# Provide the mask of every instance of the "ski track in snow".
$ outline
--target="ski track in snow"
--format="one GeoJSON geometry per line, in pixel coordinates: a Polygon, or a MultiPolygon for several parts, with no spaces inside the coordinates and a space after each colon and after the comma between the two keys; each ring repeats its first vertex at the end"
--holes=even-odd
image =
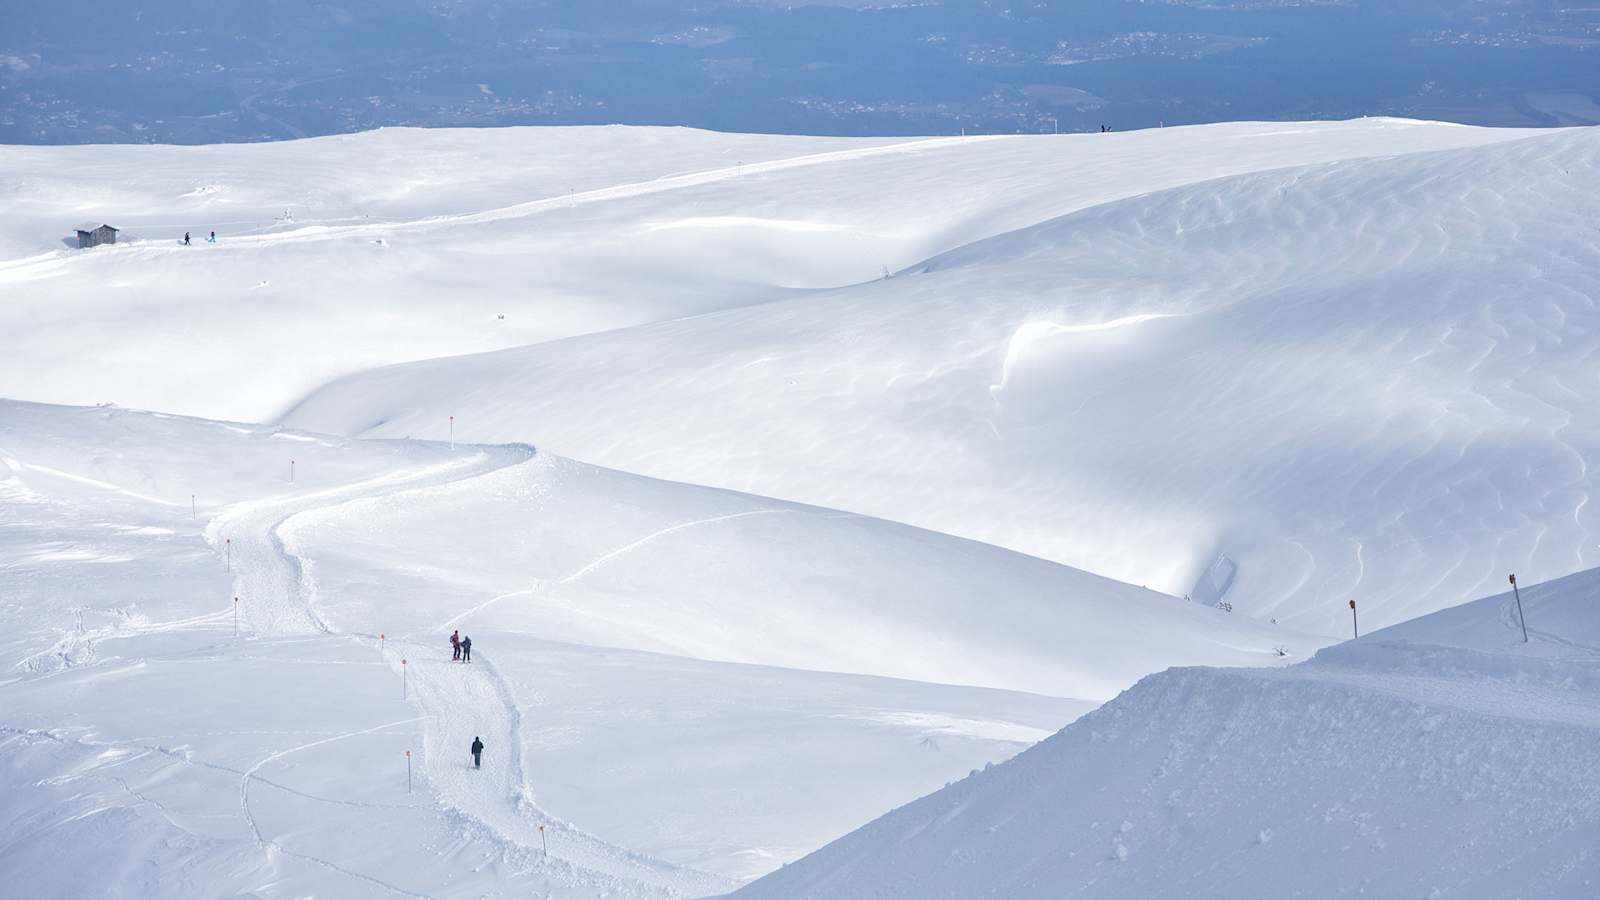
{"type": "Polygon", "coordinates": [[[787,513],[794,510],[771,508],[743,512],[702,519],[676,524],[647,535],[603,555],[571,574],[562,578],[558,583],[563,584],[573,583],[599,568],[609,561],[632,551],[643,545],[662,537],[684,530],[720,522],[756,516],[787,513]]]}
{"type": "Polygon", "coordinates": [[[323,858],[290,850],[263,835],[259,823],[249,807],[249,785],[260,769],[289,755],[349,738],[380,732],[386,729],[419,721],[423,717],[414,717],[328,737],[272,753],[257,762],[241,775],[239,800],[242,815],[249,826],[258,846],[264,850],[268,850],[325,867],[332,871],[372,884],[398,895],[412,897],[427,897],[428,895],[416,893],[369,875],[349,869],[323,858]]]}
{"type": "MultiPolygon", "coordinates": [[[[532,801],[532,791],[522,767],[520,703],[489,659],[480,655],[470,666],[444,661],[434,644],[404,639],[380,640],[377,634],[333,631],[314,611],[315,586],[304,563],[285,546],[279,530],[297,515],[387,494],[469,480],[532,458],[520,453],[514,458],[481,450],[462,460],[382,476],[345,486],[242,503],[224,510],[207,528],[206,537],[219,552],[231,540],[236,592],[253,634],[278,637],[309,636],[362,641],[378,651],[394,670],[404,667],[409,697],[421,710],[425,731],[420,780],[466,829],[491,839],[509,861],[525,871],[538,867],[549,878],[603,892],[643,889],[662,896],[706,895],[732,887],[714,876],[672,866],[609,844],[541,811],[532,801]],[[487,737],[484,770],[472,771],[466,761],[468,744],[473,734],[487,737]],[[545,859],[542,838],[549,840],[553,853],[545,859]]],[[[259,844],[295,857],[262,833],[248,807],[248,786],[258,769],[290,753],[405,723],[392,723],[316,741],[270,755],[241,776],[241,809],[259,844]]],[[[608,560],[660,535],[703,523],[698,521],[676,525],[607,554],[562,581],[574,580],[608,560]]],[[[407,896],[421,896],[320,859],[305,859],[407,896]]],[[[757,514],[748,512],[709,521],[757,514]]]]}
{"type": "MultiPolygon", "coordinates": [[[[659,538],[688,529],[747,517],[800,512],[796,509],[780,508],[769,508],[705,518],[679,523],[648,534],[627,544],[605,553],[571,573],[555,581],[554,585],[565,585],[574,583],[609,562],[659,538]]],[[[470,617],[504,600],[521,596],[530,596],[535,593],[535,589],[529,588],[500,594],[441,623],[437,630],[451,628],[470,617]]]]}

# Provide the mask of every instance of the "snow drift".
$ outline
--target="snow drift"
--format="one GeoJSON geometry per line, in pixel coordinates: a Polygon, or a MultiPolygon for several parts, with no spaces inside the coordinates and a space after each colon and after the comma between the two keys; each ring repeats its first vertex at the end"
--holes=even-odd
{"type": "Polygon", "coordinates": [[[1492,143],[1532,133],[1383,120],[1348,123],[1247,124],[1112,135],[954,137],[902,140],[733,135],[669,128],[399,129],[291,142],[207,147],[0,147],[0,204],[9,211],[0,227],[0,328],[13,337],[0,363],[0,396],[73,404],[104,403],[255,422],[273,417],[332,378],[380,365],[512,347],[792,297],[798,292],[868,281],[960,246],[1113,199],[1226,175],[1314,162],[1492,143]],[[124,229],[117,246],[79,252],[62,248],[73,227],[90,217],[124,229]]]}
{"type": "Polygon", "coordinates": [[[1600,573],[1592,570],[1522,591],[1531,642],[1524,645],[1512,596],[1492,597],[1322,651],[1311,662],[1281,670],[1179,669],[1157,674],[1018,757],[910,804],[732,895],[739,898],[1040,897],[1148,898],[1270,896],[1494,897],[1555,898],[1591,896],[1600,884],[1600,793],[1600,613],[1594,605],[1600,573]]]}
{"type": "MultiPolygon", "coordinates": [[[[473,357],[422,362],[350,376],[307,399],[285,421],[340,433],[439,436],[449,413],[478,437],[545,438],[562,454],[633,471],[855,511],[989,542],[1177,595],[1226,600],[1239,612],[1338,635],[1346,600],[1360,599],[1374,626],[1400,621],[1490,589],[1510,568],[1557,576],[1600,562],[1588,475],[1600,438],[1585,410],[1600,401],[1599,244],[1592,233],[1600,202],[1587,186],[1600,166],[1600,130],[1551,132],[1491,146],[1284,169],[1197,184],[1100,205],[939,255],[894,278],[818,295],[473,357]]],[[[1175,155],[1189,146],[1177,135],[1158,136],[1175,155]]]]}
{"type": "Polygon", "coordinates": [[[1110,135],[873,141],[721,135],[670,129],[405,130],[256,147],[1,148],[0,396],[165,409],[0,404],[0,882],[43,895],[471,896],[676,897],[722,894],[975,769],[968,777],[749,887],[750,896],[1191,896],[1258,884],[1306,893],[1583,895],[1594,877],[1594,627],[1582,575],[1526,595],[1532,644],[1511,646],[1504,598],[1438,614],[1283,669],[1345,630],[1352,597],[1371,627],[1441,608],[1518,573],[1546,579],[1596,564],[1588,474],[1597,443],[1597,131],[1510,132],[1391,120],[1227,125],[1110,135]],[[125,243],[81,252],[60,247],[65,229],[89,216],[123,227],[125,243]],[[1013,762],[986,771],[1155,671],[1196,664],[1151,677],[1013,762]],[[477,642],[471,666],[449,660],[444,636],[457,627],[477,642]],[[464,759],[472,737],[489,745],[481,771],[464,759]]]}

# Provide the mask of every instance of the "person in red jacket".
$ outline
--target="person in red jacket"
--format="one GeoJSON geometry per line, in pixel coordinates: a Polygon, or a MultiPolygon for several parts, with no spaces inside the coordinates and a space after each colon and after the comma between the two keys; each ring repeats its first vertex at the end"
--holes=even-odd
{"type": "Polygon", "coordinates": [[[460,661],[462,657],[462,651],[459,630],[457,630],[451,635],[450,640],[453,650],[453,661],[460,661]]]}

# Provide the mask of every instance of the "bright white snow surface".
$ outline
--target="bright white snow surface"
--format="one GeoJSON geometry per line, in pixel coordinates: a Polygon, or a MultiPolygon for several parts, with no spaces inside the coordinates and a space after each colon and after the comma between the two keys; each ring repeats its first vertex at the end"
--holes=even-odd
{"type": "Polygon", "coordinates": [[[0,148],[3,231],[0,396],[74,404],[104,403],[252,421],[351,435],[447,438],[451,415],[464,440],[533,442],[596,465],[872,515],[983,541],[1180,596],[1228,600],[1238,612],[1332,635],[1345,599],[1360,597],[1376,624],[1397,622],[1481,591],[1504,568],[1562,574],[1597,561],[1585,476],[1595,433],[1574,411],[1597,399],[1595,367],[1595,133],[1483,129],[1389,119],[1323,123],[1243,123],[1116,134],[871,140],[730,136],[680,129],[596,128],[378,132],[265,146],[0,148]],[[70,226],[90,217],[124,227],[125,244],[81,252],[60,247],[70,226]]]}
{"type": "Polygon", "coordinates": [[[990,773],[882,822],[751,890],[1159,896],[1277,883],[1254,860],[1294,868],[1284,885],[1495,896],[1516,877],[1543,891],[1588,894],[1592,775],[1587,618],[1553,601],[1529,610],[1536,651],[1499,649],[1505,607],[1428,620],[1440,650],[1371,639],[1281,672],[1342,633],[1350,597],[1377,628],[1490,591],[1509,571],[1546,579],[1600,563],[1589,499],[1600,400],[1600,131],[1508,131],[1386,120],[1222,125],[1110,135],[863,141],[620,128],[381,132],[260,146],[0,148],[0,881],[36,896],[693,896],[727,891],[961,775],[1016,754],[1140,679],[1178,664],[1001,771],[1027,773],[1071,750],[1072,781],[1057,770],[993,800],[994,815],[925,806],[957,794],[978,803],[990,773]],[[121,244],[81,252],[62,245],[87,221],[123,227],[121,244]],[[913,891],[872,861],[906,859],[926,874],[913,891]],[[476,642],[472,664],[445,656],[450,629],[476,642]],[[482,772],[465,762],[473,736],[489,745],[482,772]]]}
{"type": "Polygon", "coordinates": [[[363,440],[101,407],[74,408],[0,401],[0,761],[0,883],[41,887],[44,896],[537,896],[691,896],[718,893],[797,857],[872,817],[1043,738],[1143,674],[1173,664],[1272,664],[1307,655],[1317,646],[1287,631],[996,548],[869,518],[596,469],[527,447],[363,440]],[[473,663],[453,664],[445,638],[456,627],[475,640],[473,663]],[[478,735],[489,746],[483,771],[468,768],[467,745],[478,735]]]}
{"type": "MultiPolygon", "coordinates": [[[[1179,179],[1128,165],[1104,185],[1103,169],[1066,167],[1044,191],[1063,209],[1100,200],[1099,205],[941,254],[892,278],[804,297],[472,357],[421,362],[349,376],[307,399],[284,420],[298,427],[379,436],[441,436],[450,415],[477,440],[543,439],[559,453],[624,470],[846,509],[984,541],[1177,595],[1226,599],[1238,612],[1338,635],[1346,600],[1358,598],[1377,627],[1489,592],[1511,570],[1558,576],[1600,563],[1600,505],[1590,503],[1590,469],[1600,456],[1600,353],[1599,129],[1554,132],[1470,148],[1282,168],[1114,199],[1179,179]]],[[[1159,148],[1191,174],[1226,171],[1216,154],[1281,139],[1236,127],[1129,136],[1116,149],[1159,148]]],[[[1398,150],[1443,126],[1329,125],[1324,148],[1398,150]]],[[[1001,185],[1023,164],[992,152],[1001,185]]],[[[1288,166],[1301,148],[1284,144],[1276,163],[1288,166]]]]}
{"type": "Polygon", "coordinates": [[[1515,599],[1510,593],[1477,601],[1324,650],[1307,663],[1277,670],[1176,669],[1148,677],[1128,692],[1015,758],[911,804],[734,894],[744,898],[1099,898],[1103,900],[1206,897],[1590,898],[1600,889],[1600,569],[1521,590],[1530,641],[1524,644],[1515,599]]]}

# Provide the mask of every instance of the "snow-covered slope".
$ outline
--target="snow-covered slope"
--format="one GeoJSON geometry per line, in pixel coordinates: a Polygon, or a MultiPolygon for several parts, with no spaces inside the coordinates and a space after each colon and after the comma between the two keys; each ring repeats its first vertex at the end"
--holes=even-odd
{"type": "Polygon", "coordinates": [[[1109,135],[872,141],[730,136],[666,129],[397,132],[240,148],[0,148],[0,397],[158,407],[162,413],[0,401],[0,881],[36,895],[690,897],[725,892],[972,770],[1006,759],[1155,671],[1156,675],[1014,762],[919,801],[750,890],[755,894],[1214,896],[1288,866],[1287,890],[1419,894],[1582,893],[1594,870],[1594,631],[1584,575],[1527,598],[1533,645],[1505,649],[1505,600],[1454,610],[1285,668],[1344,631],[1352,596],[1370,628],[1438,609],[1520,574],[1549,579],[1597,563],[1588,475],[1600,438],[1590,410],[1600,397],[1599,131],[1512,133],[1386,119],[1343,123],[1226,125],[1109,135]],[[60,247],[66,229],[89,217],[124,226],[124,244],[83,252],[60,247]],[[1497,822],[1526,840],[1516,854],[1484,852],[1497,822]],[[474,637],[471,665],[444,656],[452,628],[474,637]],[[474,735],[489,744],[482,771],[465,762],[474,735]]]}
{"type": "Polygon", "coordinates": [[[102,402],[221,418],[263,421],[334,377],[378,365],[495,349],[791,297],[796,291],[860,283],[959,246],[1113,199],[1225,175],[1314,162],[1492,143],[1529,133],[1388,120],[1345,123],[1225,125],[1128,134],[880,140],[722,135],[681,129],[577,128],[443,131],[394,130],[281,144],[192,147],[0,148],[0,293],[0,330],[13,338],[0,358],[0,396],[78,404],[102,402]],[[125,245],[82,252],[61,247],[73,227],[90,218],[124,228],[125,245]],[[199,246],[177,245],[186,230],[199,246]]]}
{"type": "Polygon", "coordinates": [[[1311,662],[1280,670],[1180,669],[1151,676],[1112,702],[1015,758],[917,801],[734,894],[741,898],[1029,898],[1298,897],[1579,898],[1600,892],[1600,629],[1600,572],[1592,570],[1522,591],[1531,642],[1524,645],[1512,596],[1491,597],[1324,650],[1311,662]]]}
{"type": "Polygon", "coordinates": [[[1303,650],[1306,644],[1286,630],[1000,549],[850,514],[626,475],[543,455],[539,459],[464,482],[350,503],[300,516],[282,532],[290,548],[313,561],[318,581],[336,594],[318,602],[319,616],[337,628],[363,628],[381,617],[405,633],[491,627],[562,641],[619,647],[698,658],[1030,691],[1101,702],[1149,671],[1177,663],[1258,664],[1274,661],[1277,645],[1303,650]],[[449,593],[448,616],[440,610],[440,593],[449,593]],[[364,588],[376,581],[386,585],[382,594],[364,588]]]}
{"type": "Polygon", "coordinates": [[[882,521],[596,469],[515,445],[496,447],[362,440],[148,413],[0,402],[0,539],[8,564],[0,574],[0,883],[45,887],[44,896],[85,896],[119,885],[128,895],[427,896],[684,896],[724,891],[970,769],[1014,754],[1141,675],[1180,662],[1279,664],[1317,646],[1291,633],[1016,554],[882,521]],[[472,666],[451,663],[445,637],[458,628],[476,641],[472,666]],[[465,767],[465,747],[478,735],[490,746],[483,772],[465,767]],[[406,792],[405,751],[411,751],[416,791],[406,792]]]}
{"type": "MultiPolygon", "coordinates": [[[[1400,621],[1489,589],[1511,567],[1561,575],[1598,561],[1588,474],[1600,437],[1584,410],[1599,402],[1600,194],[1587,188],[1600,170],[1600,130],[1559,131],[1492,146],[1300,167],[1217,180],[1107,203],[940,255],[894,278],[797,299],[467,358],[423,362],[354,375],[310,397],[285,420],[299,427],[373,435],[442,436],[449,415],[475,440],[546,439],[560,453],[618,468],[866,513],[994,543],[1171,593],[1226,599],[1244,613],[1337,635],[1345,601],[1359,597],[1375,626],[1400,621]]],[[[1188,150],[1184,135],[1156,135],[1175,156],[1188,150]]]]}

